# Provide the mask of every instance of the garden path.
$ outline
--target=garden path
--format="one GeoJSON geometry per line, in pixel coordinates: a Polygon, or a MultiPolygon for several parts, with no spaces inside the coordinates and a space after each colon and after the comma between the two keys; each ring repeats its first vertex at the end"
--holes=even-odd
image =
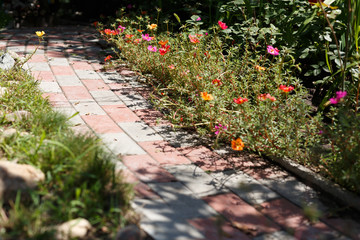
{"type": "MultiPolygon", "coordinates": [[[[153,108],[147,98],[151,92],[142,82],[142,77],[124,67],[118,71],[103,71],[103,60],[105,55],[96,32],[93,28],[73,26],[43,29],[46,33],[44,41],[25,66],[39,82],[40,87],[55,109],[70,115],[79,112],[71,121],[76,131],[83,132],[90,131],[98,135],[115,154],[120,155],[123,161],[117,161],[116,165],[119,170],[123,170],[127,180],[135,184],[136,196],[132,203],[135,210],[141,214],[141,228],[156,240],[187,239],[331,239],[360,239],[360,224],[338,210],[329,200],[324,202],[320,194],[278,167],[271,165],[259,157],[245,152],[233,153],[225,151],[213,151],[199,144],[195,136],[180,130],[174,131],[168,121],[164,120],[161,113],[153,108]],[[305,216],[315,216],[319,210],[324,214],[315,224],[311,224],[305,216]]],[[[0,35],[0,48],[14,51],[20,55],[29,54],[35,50],[39,42],[34,32],[40,29],[27,28],[18,30],[1,30],[0,35]]]]}

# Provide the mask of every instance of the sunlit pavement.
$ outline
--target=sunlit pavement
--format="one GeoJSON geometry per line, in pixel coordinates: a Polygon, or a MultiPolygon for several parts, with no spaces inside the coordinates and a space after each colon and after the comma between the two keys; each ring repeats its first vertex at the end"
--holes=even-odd
{"type": "Polygon", "coordinates": [[[159,111],[155,110],[147,99],[151,90],[145,85],[142,77],[124,66],[117,71],[103,71],[104,51],[99,43],[98,35],[92,27],[58,27],[46,29],[36,29],[2,30],[0,34],[0,48],[13,51],[23,56],[37,50],[30,60],[24,65],[39,82],[40,87],[55,109],[71,116],[78,112],[71,120],[74,130],[81,133],[91,132],[99,136],[113,153],[120,156],[122,162],[116,161],[117,170],[122,170],[129,182],[135,183],[136,196],[132,203],[133,207],[141,216],[141,228],[156,240],[188,239],[360,239],[360,222],[358,217],[342,213],[336,214],[337,208],[331,203],[331,199],[322,197],[313,189],[278,167],[270,164],[258,156],[244,152],[231,153],[216,152],[204,146],[200,145],[195,135],[179,130],[175,131],[159,111]],[[311,223],[306,216],[315,216],[319,210],[322,214],[321,220],[311,223]],[[44,30],[46,34],[41,45],[34,31],[44,30]]]}

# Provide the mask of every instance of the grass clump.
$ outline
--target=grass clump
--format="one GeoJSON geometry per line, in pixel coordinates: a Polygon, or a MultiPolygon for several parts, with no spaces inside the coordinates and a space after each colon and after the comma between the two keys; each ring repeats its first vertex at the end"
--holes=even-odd
{"type": "Polygon", "coordinates": [[[112,239],[117,229],[129,223],[126,217],[130,209],[129,202],[133,195],[131,186],[124,181],[120,173],[115,171],[115,164],[118,160],[106,150],[98,138],[90,134],[76,134],[72,131],[68,122],[68,117],[53,110],[47,100],[43,98],[38,88],[38,84],[27,72],[15,67],[8,71],[0,71],[1,79],[0,86],[6,88],[5,92],[0,98],[0,110],[2,114],[0,125],[2,132],[7,129],[16,129],[16,133],[9,137],[0,136],[0,154],[3,160],[33,165],[41,170],[45,175],[45,180],[41,182],[36,190],[31,191],[27,197],[18,194],[16,199],[0,203],[0,235],[2,239],[55,239],[56,232],[54,226],[76,218],[86,218],[93,227],[87,238],[92,239],[112,239]],[[9,121],[8,116],[17,111],[27,111],[26,116],[9,121]]]}

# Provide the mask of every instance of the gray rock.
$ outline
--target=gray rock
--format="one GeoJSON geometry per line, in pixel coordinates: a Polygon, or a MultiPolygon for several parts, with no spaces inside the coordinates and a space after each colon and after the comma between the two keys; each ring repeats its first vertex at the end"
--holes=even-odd
{"type": "Polygon", "coordinates": [[[21,190],[23,193],[30,189],[35,189],[40,181],[44,181],[45,177],[44,173],[40,170],[30,165],[20,164],[8,161],[0,161],[0,200],[7,201],[15,198],[18,191],[21,190]]]}
{"type": "Polygon", "coordinates": [[[12,113],[10,113],[5,115],[5,119],[10,122],[14,122],[18,120],[18,121],[29,118],[31,115],[31,113],[27,111],[23,110],[18,110],[20,111],[16,111],[12,113]]]}
{"type": "Polygon", "coordinates": [[[8,50],[9,55],[14,59],[16,63],[24,63],[25,59],[25,58],[19,56],[16,52],[8,50]]]}
{"type": "Polygon", "coordinates": [[[15,60],[13,59],[9,53],[6,53],[1,56],[0,57],[0,68],[4,70],[8,70],[12,68],[15,64],[15,60]]]}
{"type": "Polygon", "coordinates": [[[115,240],[141,240],[145,238],[145,234],[138,226],[134,225],[129,225],[119,230],[117,234],[116,235],[115,240]]]}
{"type": "Polygon", "coordinates": [[[56,227],[56,231],[57,231],[56,235],[56,239],[59,240],[66,240],[75,238],[79,238],[81,239],[85,238],[92,226],[88,220],[82,218],[78,218],[66,222],[56,227]]]}

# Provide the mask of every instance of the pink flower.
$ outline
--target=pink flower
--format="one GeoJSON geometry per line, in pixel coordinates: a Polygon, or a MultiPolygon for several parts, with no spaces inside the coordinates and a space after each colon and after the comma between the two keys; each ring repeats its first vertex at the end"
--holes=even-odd
{"type": "Polygon", "coordinates": [[[219,134],[221,130],[227,130],[227,128],[224,124],[224,126],[221,124],[219,124],[214,127],[217,131],[216,130],[215,135],[218,135],[219,134]]]}
{"type": "Polygon", "coordinates": [[[268,47],[267,45],[267,52],[272,55],[279,55],[279,51],[276,47],[275,49],[274,47],[269,45],[268,47]]]}
{"type": "Polygon", "coordinates": [[[259,100],[262,101],[266,101],[264,100],[269,99],[273,102],[276,101],[276,98],[272,96],[268,93],[263,93],[265,94],[260,94],[258,97],[259,100]]]}
{"type": "Polygon", "coordinates": [[[197,21],[201,21],[201,18],[199,17],[195,20],[197,21]]]}
{"type": "Polygon", "coordinates": [[[147,49],[152,52],[157,52],[157,48],[158,47],[154,46],[149,45],[147,49]]]}
{"type": "Polygon", "coordinates": [[[191,42],[195,44],[200,42],[198,38],[194,35],[191,35],[189,34],[190,43],[191,42]]]}
{"type": "Polygon", "coordinates": [[[228,28],[229,27],[225,25],[227,24],[220,21],[218,21],[218,23],[221,29],[224,30],[228,28]]]}
{"type": "Polygon", "coordinates": [[[329,99],[330,103],[331,104],[335,104],[339,103],[342,99],[343,98],[347,95],[347,92],[345,91],[338,91],[336,92],[336,96],[335,98],[331,98],[329,99]]]}
{"type": "Polygon", "coordinates": [[[119,25],[117,29],[118,31],[122,33],[126,28],[120,25],[119,25]]]}
{"type": "Polygon", "coordinates": [[[167,67],[173,70],[176,69],[174,68],[176,67],[172,64],[167,67]]]}
{"type": "Polygon", "coordinates": [[[149,34],[144,34],[146,35],[142,34],[142,39],[148,41],[150,41],[154,39],[154,37],[150,37],[149,34]]]}

